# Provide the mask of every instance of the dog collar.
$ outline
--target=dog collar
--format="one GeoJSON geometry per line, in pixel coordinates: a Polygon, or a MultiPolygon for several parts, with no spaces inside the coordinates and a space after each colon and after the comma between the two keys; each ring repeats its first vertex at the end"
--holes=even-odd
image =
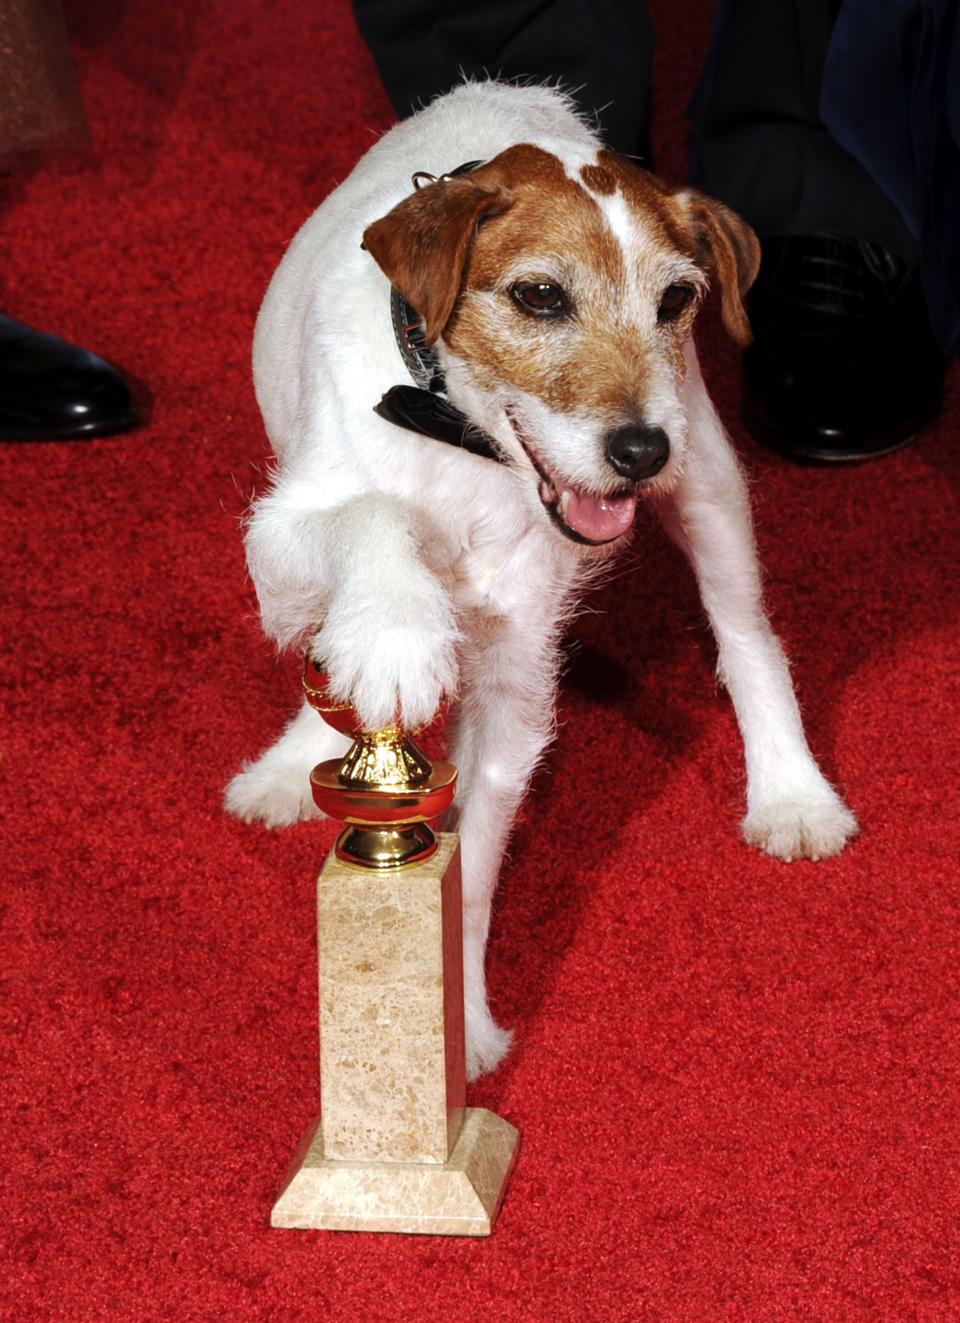
{"type": "MultiPolygon", "coordinates": [[[[389,389],[373,409],[379,416],[398,426],[458,447],[478,456],[505,462],[492,439],[473,424],[445,396],[445,381],[436,348],[427,345],[421,316],[396,288],[391,285],[390,298],[391,321],[399,350],[414,385],[397,385],[389,389]]],[[[476,160],[467,162],[439,178],[441,182],[470,172],[483,162],[476,160]]],[[[417,172],[411,179],[416,189],[424,182],[437,182],[435,177],[424,172],[417,172]]]]}

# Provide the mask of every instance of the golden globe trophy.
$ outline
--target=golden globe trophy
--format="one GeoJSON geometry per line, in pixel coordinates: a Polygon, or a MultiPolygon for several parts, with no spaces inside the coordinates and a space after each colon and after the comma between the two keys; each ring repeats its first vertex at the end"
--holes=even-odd
{"type": "Polygon", "coordinates": [[[519,1137],[514,1127],[485,1109],[466,1108],[462,952],[462,910],[459,841],[455,833],[434,832],[429,824],[452,804],[457,770],[447,763],[432,764],[400,727],[372,732],[361,730],[354,709],[329,698],[324,673],[308,657],[302,682],[308,701],[331,726],[354,739],[345,759],[320,763],[310,775],[314,799],[320,810],[347,823],[319,876],[317,895],[320,988],[321,1118],[306,1134],[271,1218],[274,1227],[482,1236],[490,1234],[516,1154],[519,1137]]]}

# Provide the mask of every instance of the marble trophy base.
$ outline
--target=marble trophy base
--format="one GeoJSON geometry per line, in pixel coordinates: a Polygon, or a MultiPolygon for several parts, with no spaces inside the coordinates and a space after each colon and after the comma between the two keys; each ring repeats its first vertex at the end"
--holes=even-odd
{"type": "Polygon", "coordinates": [[[381,869],[359,866],[330,855],[317,882],[321,1084],[321,1117],[304,1138],[271,1219],[273,1227],[489,1236],[516,1154],[519,1137],[515,1128],[488,1110],[465,1108],[462,894],[459,841],[455,833],[439,833],[433,856],[404,866],[381,869]]]}
{"type": "Polygon", "coordinates": [[[465,1108],[461,1128],[450,1157],[443,1163],[353,1162],[325,1158],[320,1123],[308,1130],[294,1164],[292,1174],[273,1210],[271,1224],[278,1228],[484,1236],[491,1232],[517,1153],[519,1134],[512,1125],[485,1109],[465,1108]]]}

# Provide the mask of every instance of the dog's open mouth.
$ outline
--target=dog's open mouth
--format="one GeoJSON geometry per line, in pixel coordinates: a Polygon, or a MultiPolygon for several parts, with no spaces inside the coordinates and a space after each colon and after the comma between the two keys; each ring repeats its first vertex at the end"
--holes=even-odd
{"type": "Polygon", "coordinates": [[[539,494],[542,503],[555,524],[564,535],[575,541],[591,545],[601,545],[611,542],[627,533],[633,524],[638,500],[637,492],[626,489],[609,495],[599,496],[574,486],[551,471],[534,448],[528,436],[514,417],[508,414],[516,436],[540,479],[539,494]]]}

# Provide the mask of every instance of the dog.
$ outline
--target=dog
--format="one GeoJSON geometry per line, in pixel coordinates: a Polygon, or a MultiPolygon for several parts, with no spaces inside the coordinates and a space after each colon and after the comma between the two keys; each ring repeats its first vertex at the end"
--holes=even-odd
{"type": "MultiPolygon", "coordinates": [[[[465,83],[385,134],[298,232],[272,280],[256,324],[253,359],[256,395],[277,462],[269,491],[252,504],[245,546],[265,631],[280,647],[305,646],[326,668],[333,695],[353,703],[366,727],[426,725],[449,695],[451,758],[461,772],[453,825],[462,836],[467,1064],[470,1079],[497,1066],[511,1041],[488,1010],[483,969],[492,898],[512,819],[553,730],[560,634],[583,588],[627,544],[639,501],[650,504],[691,562],[718,646],[720,677],[731,695],[744,744],[747,775],[745,838],[782,861],[838,853],[857,830],[856,819],[821,773],[807,745],[784,654],[764,612],[748,499],[737,460],[703,384],[691,331],[711,275],[720,283],[722,322],[737,344],[750,342],[744,296],[757,271],[760,247],[750,228],[728,208],[688,188],[672,189],[631,161],[611,153],[559,89],[488,82],[465,83]]],[[[225,806],[241,818],[278,827],[315,815],[308,782],[311,768],[347,745],[305,704],[273,746],[229,783],[225,806]]]]}

